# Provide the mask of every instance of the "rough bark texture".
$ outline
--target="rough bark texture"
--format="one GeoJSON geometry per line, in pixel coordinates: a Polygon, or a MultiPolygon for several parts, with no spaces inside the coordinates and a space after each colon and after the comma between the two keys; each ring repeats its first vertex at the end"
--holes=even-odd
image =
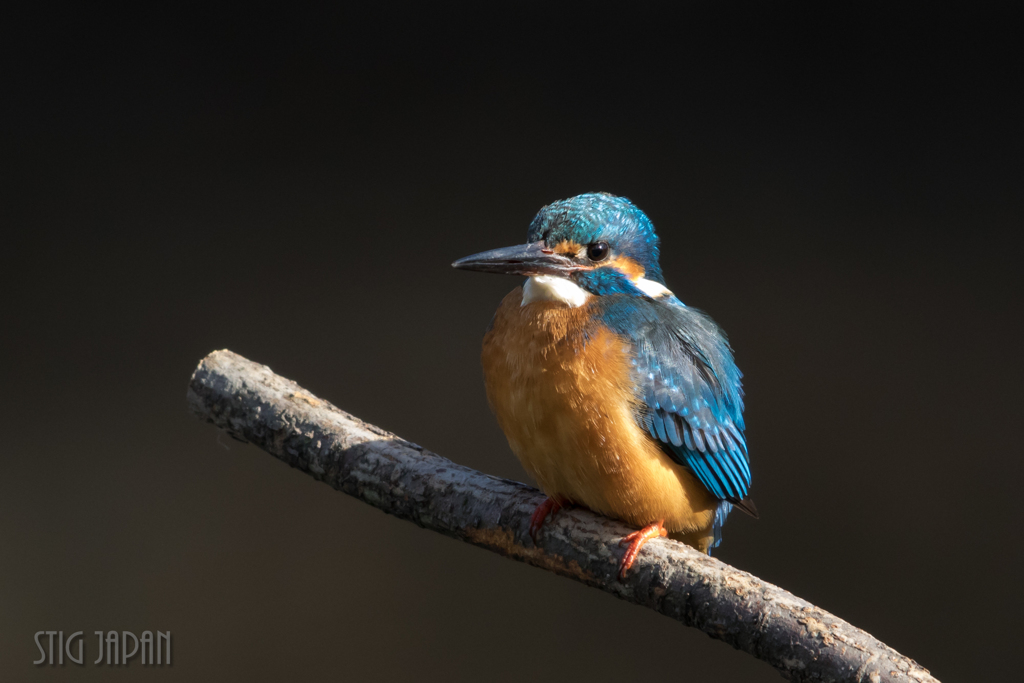
{"type": "Polygon", "coordinates": [[[309,475],[386,512],[423,527],[573,579],[683,622],[773,665],[784,677],[797,681],[937,681],[926,670],[863,631],[788,592],[674,541],[660,538],[647,543],[624,583],[616,579],[621,550],[617,543],[631,528],[581,509],[564,510],[546,523],[535,546],[527,532],[531,513],[545,496],[525,484],[490,476],[459,465],[348,414],[262,366],[224,349],[202,359],[190,382],[187,401],[193,413],[241,440],[250,442],[309,475]]]}

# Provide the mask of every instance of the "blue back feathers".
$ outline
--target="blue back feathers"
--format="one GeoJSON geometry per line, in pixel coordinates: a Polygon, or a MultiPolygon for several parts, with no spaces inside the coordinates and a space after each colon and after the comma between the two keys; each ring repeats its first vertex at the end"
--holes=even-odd
{"type": "Polygon", "coordinates": [[[744,431],[741,374],[735,364],[727,340],[712,320],[700,311],[685,306],[672,296],[658,299],[613,295],[600,300],[602,324],[633,342],[635,381],[645,409],[638,419],[677,461],[688,466],[706,487],[719,499],[739,503],[748,495],[751,481],[744,431]]]}

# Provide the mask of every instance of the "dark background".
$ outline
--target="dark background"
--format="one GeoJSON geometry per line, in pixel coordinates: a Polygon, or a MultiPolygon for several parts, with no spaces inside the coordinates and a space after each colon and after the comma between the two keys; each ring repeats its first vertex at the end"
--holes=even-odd
{"type": "Polygon", "coordinates": [[[202,355],[226,347],[264,364],[357,415],[464,464],[498,475],[525,478],[486,407],[477,355],[483,330],[513,279],[452,271],[452,259],[523,240],[531,217],[546,202],[598,189],[633,198],[660,230],[667,283],[687,303],[707,310],[728,332],[746,377],[748,428],[760,522],[734,515],[717,556],[832,611],[921,662],[942,680],[990,680],[1014,670],[1021,636],[1020,363],[1022,268],[1016,239],[1024,216],[1020,28],[1010,15],[938,14],[936,7],[751,8],[695,3],[687,8],[455,7],[213,13],[200,6],[135,14],[57,8],[5,19],[0,80],[0,185],[3,228],[0,507],[0,670],[5,680],[425,680],[602,680],[775,681],[770,667],[652,612],[389,518],[194,420],[185,410],[186,381],[202,355]],[[96,630],[171,630],[174,640],[172,669],[94,667],[96,630]],[[86,631],[86,667],[32,667],[39,629],[86,631]]]}

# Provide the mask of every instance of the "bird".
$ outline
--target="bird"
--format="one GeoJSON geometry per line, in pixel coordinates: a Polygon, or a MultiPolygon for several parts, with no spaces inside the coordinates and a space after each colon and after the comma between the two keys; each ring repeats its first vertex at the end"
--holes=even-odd
{"type": "Polygon", "coordinates": [[[742,378],[726,335],[708,315],[682,303],[666,285],[660,264],[660,240],[649,217],[626,198],[595,191],[544,205],[529,225],[526,244],[481,252],[453,262],[456,269],[527,277],[524,283],[504,297],[485,334],[481,356],[487,400],[514,454],[547,497],[531,516],[529,532],[535,543],[545,521],[566,506],[579,506],[622,521],[638,530],[624,537],[619,545],[627,546],[617,576],[623,581],[648,539],[669,536],[708,554],[721,543],[721,527],[734,507],[757,518],[757,509],[750,497],[751,471],[745,434],[742,378]]]}

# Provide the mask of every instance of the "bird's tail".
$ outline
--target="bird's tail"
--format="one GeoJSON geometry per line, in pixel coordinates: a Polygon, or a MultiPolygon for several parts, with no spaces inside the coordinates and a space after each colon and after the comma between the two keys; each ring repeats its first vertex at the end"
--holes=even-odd
{"type": "Polygon", "coordinates": [[[733,508],[733,504],[727,501],[721,501],[716,511],[712,528],[713,534],[713,539],[709,549],[709,555],[711,548],[716,548],[720,545],[722,538],[721,530],[729,514],[733,508]]]}
{"type": "Polygon", "coordinates": [[[692,546],[703,552],[710,554],[712,549],[718,547],[722,540],[722,528],[729,514],[734,508],[738,508],[756,516],[756,508],[752,511],[747,508],[746,503],[750,503],[751,508],[753,503],[748,498],[740,503],[721,500],[715,512],[710,530],[705,529],[687,534],[669,534],[669,537],[692,546]]]}

